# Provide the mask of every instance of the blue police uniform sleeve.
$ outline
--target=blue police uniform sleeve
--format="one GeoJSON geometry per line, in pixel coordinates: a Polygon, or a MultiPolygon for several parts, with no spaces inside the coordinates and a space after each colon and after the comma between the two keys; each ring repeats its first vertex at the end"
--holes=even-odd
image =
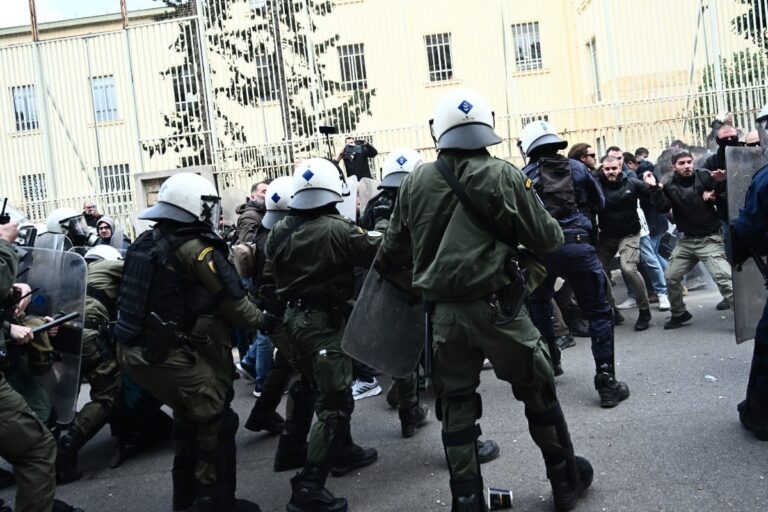
{"type": "Polygon", "coordinates": [[[572,164],[571,166],[573,179],[576,186],[580,186],[586,193],[588,203],[593,206],[599,211],[603,209],[605,205],[605,199],[601,188],[586,168],[587,167],[572,164]]]}
{"type": "Polygon", "coordinates": [[[740,211],[739,215],[732,225],[733,230],[739,243],[755,249],[762,254],[768,253],[768,167],[762,169],[753,181],[748,190],[744,207],[740,211]]]}

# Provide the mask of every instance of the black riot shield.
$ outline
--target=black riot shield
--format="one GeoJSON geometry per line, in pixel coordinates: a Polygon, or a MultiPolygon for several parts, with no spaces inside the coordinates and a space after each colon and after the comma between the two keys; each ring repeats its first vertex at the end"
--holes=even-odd
{"type": "MultiPolygon", "coordinates": [[[[733,270],[734,306],[735,336],[737,344],[754,338],[757,324],[761,317],[768,295],[768,291],[765,286],[765,280],[752,259],[748,259],[742,266],[741,271],[733,270]]],[[[726,148],[729,220],[733,221],[738,217],[740,208],[744,206],[746,193],[754,174],[768,163],[768,159],[763,156],[761,148],[733,147],[726,148]]]]}
{"type": "Polygon", "coordinates": [[[38,378],[48,394],[59,422],[65,424],[71,422],[76,411],[82,343],[87,268],[84,259],[77,253],[34,248],[30,249],[21,249],[21,276],[19,280],[28,284],[34,292],[26,312],[28,316],[42,317],[46,316],[55,317],[65,314],[78,313],[77,317],[67,322],[60,327],[56,336],[49,339],[53,348],[53,365],[50,371],[38,378]]]}
{"type": "Polygon", "coordinates": [[[424,345],[424,332],[425,316],[421,301],[413,298],[383,278],[373,266],[368,273],[345,330],[342,341],[342,347],[349,355],[386,374],[396,377],[404,377],[413,372],[416,367],[424,345]]]}

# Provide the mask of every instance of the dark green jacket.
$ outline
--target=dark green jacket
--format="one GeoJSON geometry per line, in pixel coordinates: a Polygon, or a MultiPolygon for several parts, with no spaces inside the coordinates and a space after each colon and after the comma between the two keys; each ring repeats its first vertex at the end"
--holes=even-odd
{"type": "Polygon", "coordinates": [[[118,294],[122,280],[123,266],[123,260],[113,261],[106,260],[93,262],[88,265],[87,284],[89,289],[93,288],[102,292],[107,296],[112,305],[103,303],[99,297],[93,296],[89,293],[86,297],[85,304],[85,319],[105,323],[116,320],[110,317],[109,307],[114,308],[114,304],[117,299],[118,294]]]}
{"type": "Polygon", "coordinates": [[[342,216],[330,214],[311,218],[291,214],[276,224],[270,233],[266,245],[268,264],[264,274],[271,274],[277,286],[277,294],[286,299],[308,297],[329,296],[329,280],[347,281],[350,285],[354,279],[353,267],[368,267],[372,262],[382,238],[380,233],[366,231],[342,216]],[[299,222],[305,222],[286,239],[284,235],[299,222]]]}
{"type": "MultiPolygon", "coordinates": [[[[504,271],[504,264],[511,250],[478,225],[463,207],[433,163],[428,163],[415,170],[403,181],[383,244],[383,257],[386,266],[401,267],[413,266],[413,286],[432,301],[465,301],[483,297],[507,284],[510,280],[504,271]]],[[[563,233],[557,221],[550,216],[537,197],[527,177],[510,163],[491,156],[484,150],[469,152],[442,152],[441,157],[451,166],[476,208],[519,243],[534,252],[550,251],[563,243],[563,233]]]]}
{"type": "MultiPolygon", "coordinates": [[[[16,278],[18,270],[18,257],[11,244],[4,240],[0,239],[0,301],[4,301],[10,293],[16,278]]],[[[5,345],[6,328],[5,321],[0,326],[0,349],[5,345]]]]}

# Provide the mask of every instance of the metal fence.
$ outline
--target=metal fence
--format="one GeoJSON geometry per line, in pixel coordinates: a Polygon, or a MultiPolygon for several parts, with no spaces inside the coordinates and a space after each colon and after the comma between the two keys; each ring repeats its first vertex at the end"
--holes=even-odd
{"type": "Polygon", "coordinates": [[[427,123],[436,100],[448,87],[473,87],[483,92],[496,111],[496,129],[505,141],[491,150],[498,156],[518,161],[515,140],[523,125],[534,119],[550,119],[571,143],[588,142],[601,153],[611,144],[632,152],[638,146],[648,147],[654,157],[675,139],[702,145],[717,112],[732,111],[737,126],[749,131],[755,113],[765,102],[768,82],[766,0],[692,0],[680,3],[657,0],[547,0],[522,3],[511,0],[490,0],[469,8],[459,0],[192,0],[173,9],[158,1],[158,9],[134,13],[124,30],[116,17],[44,31],[42,43],[22,41],[8,31],[0,34],[0,195],[8,195],[35,220],[42,220],[52,208],[65,205],[79,208],[85,199],[94,197],[106,213],[124,219],[135,210],[137,174],[201,165],[213,165],[220,189],[235,187],[246,190],[259,178],[289,174],[297,161],[311,155],[336,155],[348,134],[369,140],[380,152],[371,165],[376,170],[389,150],[408,145],[435,156],[427,123]],[[321,126],[334,126],[338,133],[325,138],[318,132],[321,126]]]}

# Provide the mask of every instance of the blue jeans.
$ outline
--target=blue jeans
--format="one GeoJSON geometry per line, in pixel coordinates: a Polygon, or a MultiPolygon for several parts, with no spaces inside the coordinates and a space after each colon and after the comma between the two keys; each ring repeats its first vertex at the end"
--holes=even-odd
{"type": "Polygon", "coordinates": [[[661,263],[650,236],[640,237],[641,263],[648,272],[651,282],[650,284],[657,295],[667,295],[667,288],[664,273],[667,265],[661,263]]]}
{"type": "Polygon", "coordinates": [[[659,254],[661,240],[663,235],[659,234],[660,235],[648,235],[652,246],[653,251],[656,256],[658,261],[665,273],[668,266],[668,261],[663,257],[659,254]]]}
{"type": "Polygon", "coordinates": [[[255,366],[256,372],[256,388],[261,389],[269,371],[274,365],[274,361],[273,357],[274,347],[269,337],[257,330],[256,338],[248,350],[248,352],[243,360],[244,363],[255,366]]]}

